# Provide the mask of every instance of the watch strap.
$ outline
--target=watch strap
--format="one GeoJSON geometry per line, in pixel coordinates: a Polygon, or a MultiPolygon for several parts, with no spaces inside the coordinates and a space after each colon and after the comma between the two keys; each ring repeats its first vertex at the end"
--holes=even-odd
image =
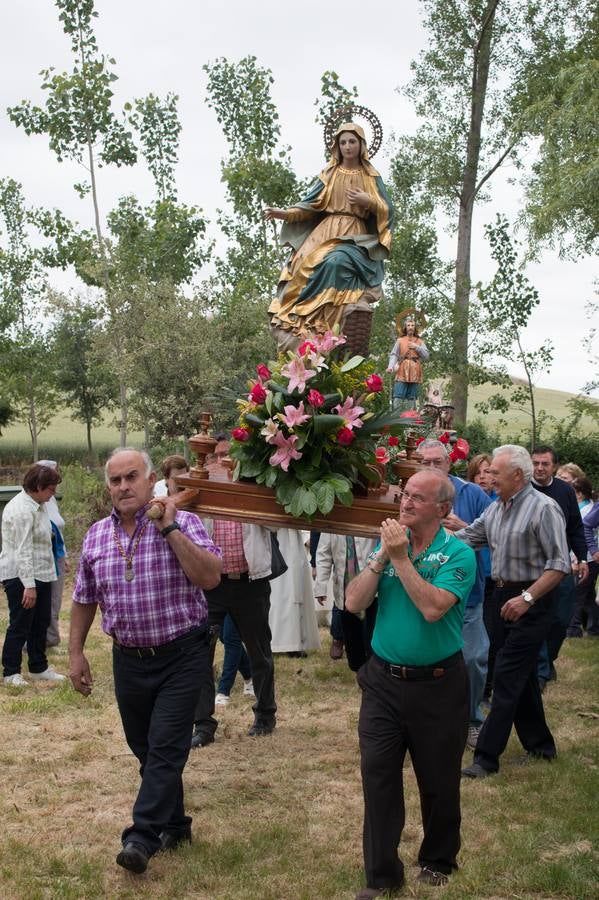
{"type": "Polygon", "coordinates": [[[171,533],[176,530],[181,530],[179,524],[175,521],[161,530],[161,535],[164,539],[171,533]]]}

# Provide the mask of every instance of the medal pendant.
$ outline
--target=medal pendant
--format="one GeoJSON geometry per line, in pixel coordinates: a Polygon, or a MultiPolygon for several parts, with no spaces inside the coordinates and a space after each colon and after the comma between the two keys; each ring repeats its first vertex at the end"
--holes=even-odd
{"type": "Polygon", "coordinates": [[[128,566],[125,571],[124,576],[125,580],[129,582],[133,581],[134,579],[134,572],[132,566],[128,566]]]}

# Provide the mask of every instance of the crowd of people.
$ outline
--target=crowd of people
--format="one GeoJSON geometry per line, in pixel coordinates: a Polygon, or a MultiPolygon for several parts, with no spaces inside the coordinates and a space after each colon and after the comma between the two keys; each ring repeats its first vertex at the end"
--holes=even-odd
{"type": "MultiPolygon", "coordinates": [[[[334,665],[345,656],[361,690],[359,736],[364,802],[363,846],[366,886],[355,896],[360,900],[396,893],[405,883],[399,848],[404,825],[403,764],[409,753],[420,793],[424,836],[418,853],[420,883],[444,885],[456,868],[460,841],[460,780],[481,780],[496,773],[513,727],[529,759],[553,760],[558,750],[542,705],[545,686],[557,677],[555,663],[565,639],[599,635],[597,598],[599,506],[588,478],[574,462],[559,466],[553,448],[506,445],[469,461],[465,480],[451,473],[447,444],[428,439],[420,445],[421,467],[402,487],[399,517],[383,521],[379,540],[284,530],[277,537],[288,571],[276,578],[273,531],[260,525],[202,519],[176,508],[177,478],[189,471],[184,457],[175,454],[162,461],[160,483],[147,452],[129,449],[114,450],[104,470],[113,511],[90,528],[81,547],[70,618],[70,677],[73,687],[86,697],[94,688],[84,644],[99,607],[103,631],[111,637],[115,693],[127,743],[140,762],[141,781],[129,824],[123,830],[116,863],[134,873],[144,873],[153,854],[191,841],[191,817],[185,813],[182,774],[190,752],[215,743],[218,709],[228,705],[238,673],[253,711],[248,736],[262,739],[276,730],[275,654],[305,655],[321,648],[315,610],[332,598],[330,657],[334,665]],[[225,649],[218,685],[212,668],[219,636],[225,649]],[[466,746],[474,752],[471,764],[462,765],[466,746]],[[145,516],[151,504],[157,517],[145,516]]],[[[3,515],[0,573],[8,601],[9,621],[2,653],[4,684],[22,690],[30,681],[65,682],[48,662],[47,649],[60,643],[59,614],[67,558],[63,521],[54,495],[62,477],[55,462],[46,460],[27,469],[21,492],[7,504],[3,515]],[[23,648],[27,648],[28,676],[21,674],[23,648]]],[[[230,448],[223,435],[212,461],[217,465],[230,448]]]]}

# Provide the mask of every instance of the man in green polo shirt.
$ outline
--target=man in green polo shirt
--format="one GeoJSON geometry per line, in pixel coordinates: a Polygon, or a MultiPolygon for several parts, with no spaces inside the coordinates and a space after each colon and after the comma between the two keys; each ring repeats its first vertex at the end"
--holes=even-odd
{"type": "Polygon", "coordinates": [[[409,478],[402,495],[399,519],[386,519],[381,526],[381,541],[365,568],[347,587],[346,608],[355,614],[367,608],[378,593],[378,610],[372,642],[373,655],[357,674],[362,696],[359,725],[362,776],[365,806],[363,845],[367,886],[356,895],[356,900],[366,900],[400,890],[404,882],[404,866],[397,852],[405,820],[402,766],[408,749],[419,786],[424,834],[418,858],[421,871],[417,880],[433,885],[444,885],[455,867],[460,843],[460,768],[468,730],[468,678],[461,651],[464,608],[476,576],[476,554],[440,525],[451,509],[454,487],[443,473],[423,470],[409,478]]]}

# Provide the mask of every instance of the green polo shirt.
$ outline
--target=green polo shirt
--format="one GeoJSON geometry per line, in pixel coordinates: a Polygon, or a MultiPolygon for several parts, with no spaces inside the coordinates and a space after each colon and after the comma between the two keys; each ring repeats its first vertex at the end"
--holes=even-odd
{"type": "Polygon", "coordinates": [[[476,573],[476,558],[473,550],[450,533],[440,528],[426,554],[416,565],[417,570],[422,578],[436,587],[451,592],[456,598],[456,603],[437,622],[427,622],[408,595],[390,562],[386,566],[379,580],[377,616],[372,641],[372,649],[380,657],[390,663],[417,666],[430,665],[454,654],[463,647],[462,630],[465,604],[475,581],[476,573]]]}

